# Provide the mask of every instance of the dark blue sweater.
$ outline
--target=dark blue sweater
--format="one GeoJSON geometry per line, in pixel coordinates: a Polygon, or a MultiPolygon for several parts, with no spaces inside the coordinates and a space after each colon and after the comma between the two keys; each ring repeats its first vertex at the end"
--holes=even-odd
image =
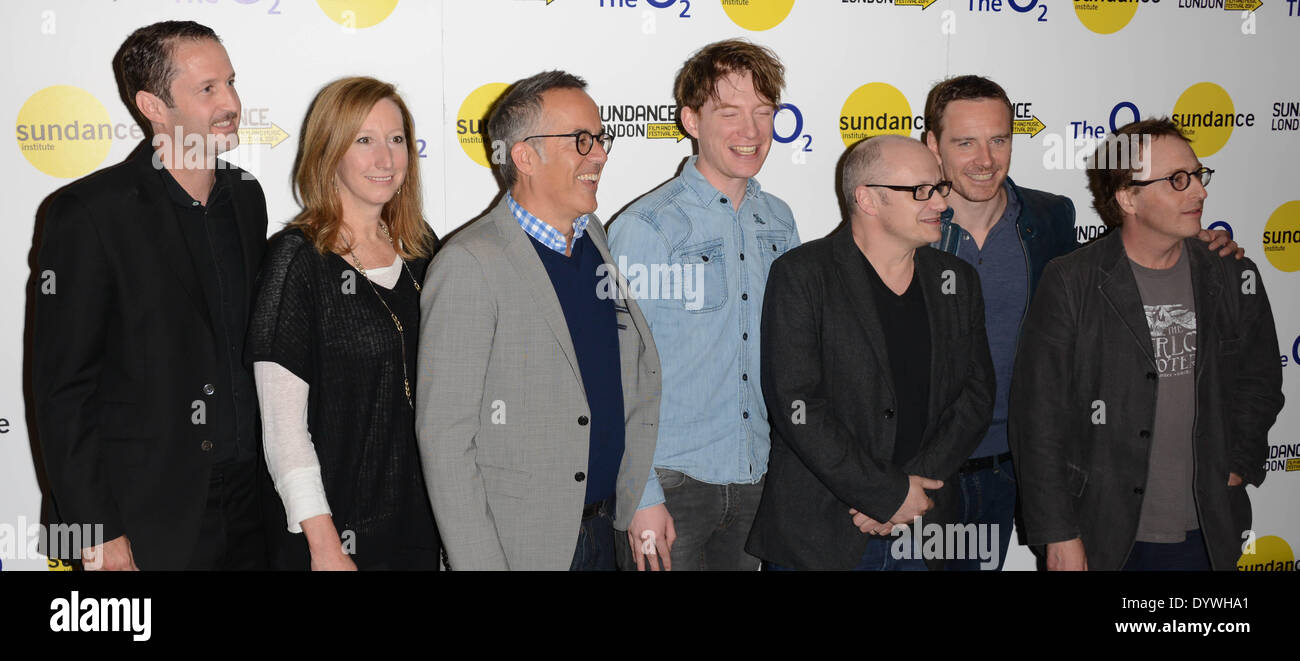
{"type": "Polygon", "coordinates": [[[574,242],[571,256],[566,257],[529,237],[548,274],[563,311],[574,348],[590,411],[589,421],[590,439],[585,503],[593,503],[613,496],[625,444],[624,407],[620,368],[619,338],[613,299],[599,299],[597,270],[604,260],[587,233],[574,242]]]}

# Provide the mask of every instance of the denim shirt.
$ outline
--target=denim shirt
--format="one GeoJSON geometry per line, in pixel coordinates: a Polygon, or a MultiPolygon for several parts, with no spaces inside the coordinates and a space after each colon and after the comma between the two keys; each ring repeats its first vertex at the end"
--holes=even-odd
{"type": "MultiPolygon", "coordinates": [[[[790,207],[750,179],[739,211],[733,210],[732,201],[703,178],[692,155],[680,175],[631,204],[612,224],[609,233],[610,251],[649,324],[662,364],[663,391],[654,466],[682,472],[700,481],[715,484],[755,484],[766,474],[770,445],[768,417],[760,382],[760,321],[768,270],[775,259],[800,243],[790,207]]],[[[652,469],[639,509],[665,502],[662,489],[652,469]]]]}

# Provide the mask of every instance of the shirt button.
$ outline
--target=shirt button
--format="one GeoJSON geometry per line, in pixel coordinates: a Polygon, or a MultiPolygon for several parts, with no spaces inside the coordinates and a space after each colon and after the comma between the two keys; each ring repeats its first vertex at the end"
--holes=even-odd
{"type": "Polygon", "coordinates": [[[743,252],[739,254],[739,258],[743,261],[745,258],[745,256],[743,252]]]}
{"type": "Polygon", "coordinates": [[[748,337],[747,331],[746,333],[742,333],[742,340],[743,340],[747,341],[748,337]]]}
{"type": "Polygon", "coordinates": [[[745,412],[743,412],[742,416],[744,419],[748,419],[749,418],[749,414],[746,410],[745,412]]]}
{"type": "Polygon", "coordinates": [[[211,450],[213,446],[212,442],[209,440],[204,440],[200,443],[200,447],[202,451],[207,452],[211,450]]]}
{"type": "Polygon", "coordinates": [[[886,419],[892,419],[895,415],[894,409],[890,408],[885,410],[883,414],[886,419]]]}
{"type": "Polygon", "coordinates": [[[202,388],[202,392],[206,395],[213,395],[215,392],[215,387],[211,384],[205,384],[202,388]]]}
{"type": "Polygon", "coordinates": [[[1139,436],[1144,439],[1148,439],[1151,435],[1150,431],[1146,430],[1142,430],[1139,432],[1139,436]]]}
{"type": "Polygon", "coordinates": [[[719,198],[720,203],[724,204],[728,204],[729,200],[725,197],[720,197],[722,198],[719,198]]]}
{"type": "Polygon", "coordinates": [[[579,426],[586,426],[589,422],[589,418],[584,415],[583,416],[579,416],[578,421],[579,426]]]}
{"type": "Polygon", "coordinates": [[[742,293],[742,297],[741,295],[742,300],[748,300],[748,296],[747,293],[742,293]]]}
{"type": "Polygon", "coordinates": [[[576,482],[583,482],[586,478],[585,474],[580,471],[576,473],[574,477],[576,482]]]}
{"type": "Polygon", "coordinates": [[[743,381],[747,381],[748,379],[747,373],[743,374],[742,375],[742,379],[743,381]]]}

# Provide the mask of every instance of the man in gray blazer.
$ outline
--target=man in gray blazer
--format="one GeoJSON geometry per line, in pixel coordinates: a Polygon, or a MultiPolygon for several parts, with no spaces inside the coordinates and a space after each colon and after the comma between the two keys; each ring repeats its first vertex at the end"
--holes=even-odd
{"type": "Polygon", "coordinates": [[[661,385],[659,360],[646,321],[633,299],[618,297],[627,288],[611,261],[601,223],[595,216],[597,183],[613,139],[603,131],[597,106],[586,93],[583,79],[553,70],[516,82],[498,103],[489,120],[488,135],[509,152],[496,169],[507,193],[490,211],[454,235],[433,260],[423,287],[417,389],[417,434],[430,500],[453,569],[615,569],[614,529],[627,530],[650,471],[656,438],[661,385]]]}

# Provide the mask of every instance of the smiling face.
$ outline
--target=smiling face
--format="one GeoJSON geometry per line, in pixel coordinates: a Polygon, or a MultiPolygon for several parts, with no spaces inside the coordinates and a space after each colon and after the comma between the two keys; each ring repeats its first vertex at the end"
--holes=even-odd
{"type": "Polygon", "coordinates": [[[994,198],[1001,190],[1008,173],[1011,156],[1012,142],[1010,111],[1001,100],[989,98],[951,101],[942,111],[940,138],[932,132],[927,135],[927,143],[931,150],[941,161],[944,178],[953,181],[953,190],[964,199],[973,202],[985,202],[994,198]]]}
{"type": "Polygon", "coordinates": [[[335,176],[335,183],[344,209],[373,211],[381,208],[393,197],[404,182],[409,160],[402,115],[396,103],[389,99],[381,99],[370,111],[357,133],[352,144],[339,163],[335,176]]]}
{"type": "MultiPolygon", "coordinates": [[[[1135,232],[1163,243],[1172,243],[1195,235],[1200,231],[1204,200],[1208,197],[1206,190],[1197,178],[1193,177],[1184,191],[1175,191],[1170,182],[1160,181],[1144,186],[1123,188],[1115,194],[1125,215],[1123,226],[1126,232],[1135,232]]],[[[1153,139],[1144,157],[1143,170],[1133,174],[1134,180],[1150,180],[1169,176],[1177,171],[1192,172],[1202,167],[1190,145],[1181,138],[1161,135],[1153,139]]]]}
{"type": "MultiPolygon", "coordinates": [[[[911,191],[898,191],[885,188],[860,186],[856,193],[859,203],[867,214],[875,217],[883,234],[899,245],[908,249],[920,247],[938,241],[941,237],[940,215],[948,206],[944,198],[936,192],[926,201],[915,200],[911,191]]],[[[932,153],[917,140],[896,140],[882,146],[881,162],[863,183],[909,186],[938,183],[942,178],[940,167],[932,153]]]]}
{"type": "Polygon", "coordinates": [[[210,39],[194,40],[180,40],[175,43],[171,55],[171,66],[177,71],[169,89],[174,104],[167,108],[158,101],[159,114],[150,118],[155,124],[155,133],[175,137],[178,128],[184,136],[200,136],[205,144],[211,143],[216,154],[235,148],[239,144],[238,127],[241,105],[234,84],[235,73],[224,48],[220,43],[210,39]]]}
{"type": "MultiPolygon", "coordinates": [[[[566,222],[595,211],[597,207],[596,197],[600,176],[608,155],[597,140],[586,155],[579,154],[574,137],[546,137],[527,140],[527,145],[538,153],[537,162],[521,173],[527,176],[529,189],[535,191],[538,208],[529,210],[544,219],[561,219],[566,222]]],[[[582,130],[598,136],[603,130],[597,105],[583,90],[574,88],[556,88],[542,93],[541,121],[534,134],[567,134],[582,130]]]]}
{"type": "Polygon", "coordinates": [[[771,146],[775,108],[770,99],[764,98],[755,90],[750,72],[732,73],[718,80],[715,97],[711,97],[697,110],[687,107],[682,109],[682,123],[688,133],[698,141],[699,151],[697,167],[702,175],[721,192],[741,189],[760,171],[771,146]]]}

